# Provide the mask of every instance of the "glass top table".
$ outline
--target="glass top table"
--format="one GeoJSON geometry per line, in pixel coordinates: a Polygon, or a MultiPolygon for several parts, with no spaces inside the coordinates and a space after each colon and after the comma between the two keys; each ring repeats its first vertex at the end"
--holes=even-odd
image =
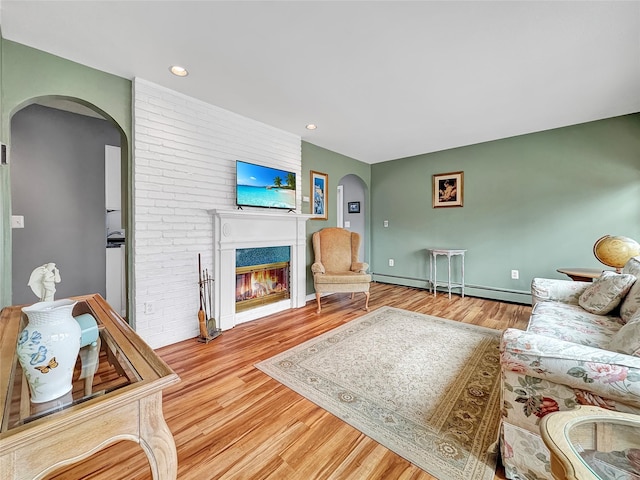
{"type": "Polygon", "coordinates": [[[177,456],[173,437],[164,420],[162,409],[162,389],[179,381],[178,377],[108,304],[101,296],[97,294],[72,298],[78,301],[73,310],[74,317],[89,313],[96,321],[98,333],[96,340],[81,348],[74,371],[73,389],[64,396],[45,403],[32,403],[27,382],[15,352],[18,335],[28,321],[20,306],[8,307],[2,310],[0,318],[0,409],[2,416],[0,427],[0,477],[19,479],[42,478],[55,469],[87,457],[104,446],[119,440],[131,440],[141,445],[149,458],[153,479],[175,479],[177,471],[177,456]],[[42,451],[48,451],[46,456],[38,454],[42,451]]]}
{"type": "MultiPolygon", "coordinates": [[[[74,371],[72,391],[62,397],[43,403],[31,403],[29,399],[30,395],[28,385],[20,363],[16,362],[12,380],[8,386],[7,400],[0,428],[0,432],[4,432],[48,415],[113,391],[141,380],[141,378],[100,320],[97,319],[98,338],[93,344],[82,347],[74,371]]],[[[27,318],[23,313],[20,317],[20,331],[27,325],[27,318]]],[[[86,310],[86,304],[79,304],[76,312],[86,310]]]]}
{"type": "Polygon", "coordinates": [[[622,413],[591,406],[583,406],[578,409],[553,413],[544,417],[541,423],[541,435],[551,454],[551,467],[554,478],[572,480],[611,480],[640,480],[640,416],[622,413]]]}

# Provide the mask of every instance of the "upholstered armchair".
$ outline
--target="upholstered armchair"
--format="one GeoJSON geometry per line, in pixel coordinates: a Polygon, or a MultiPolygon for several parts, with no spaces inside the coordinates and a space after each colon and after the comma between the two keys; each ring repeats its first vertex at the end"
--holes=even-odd
{"type": "Polygon", "coordinates": [[[322,310],[320,300],[323,293],[351,292],[352,300],[356,292],[363,292],[366,298],[365,309],[369,311],[369,291],[371,279],[371,275],[366,273],[369,264],[358,261],[358,254],[360,246],[360,235],[354,232],[334,227],[321,230],[313,234],[312,239],[315,258],[311,268],[312,269],[318,313],[322,310]]]}

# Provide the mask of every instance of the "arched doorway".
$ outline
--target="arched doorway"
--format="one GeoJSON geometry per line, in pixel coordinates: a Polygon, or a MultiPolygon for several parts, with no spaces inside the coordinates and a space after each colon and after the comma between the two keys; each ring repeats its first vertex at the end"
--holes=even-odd
{"type": "Polygon", "coordinates": [[[349,230],[360,234],[361,238],[361,242],[359,258],[366,260],[368,256],[369,249],[366,240],[367,238],[366,233],[367,229],[366,220],[368,218],[366,198],[367,199],[366,191],[367,189],[365,182],[358,176],[354,174],[347,174],[339,180],[338,185],[342,192],[338,197],[338,202],[342,201],[338,206],[342,213],[342,225],[337,225],[343,227],[349,230]]]}
{"type": "MultiPolygon", "coordinates": [[[[54,262],[60,269],[62,280],[57,286],[56,298],[91,293],[100,293],[106,297],[106,234],[105,183],[105,145],[121,147],[120,165],[127,164],[127,141],[122,129],[107,115],[94,106],[75,98],[63,97],[42,97],[32,99],[16,109],[11,118],[10,130],[11,142],[11,216],[23,220],[25,228],[11,228],[11,260],[12,304],[31,303],[37,300],[26,284],[31,270],[45,263],[54,262]]],[[[125,167],[123,171],[125,182],[127,176],[125,167]]]]}

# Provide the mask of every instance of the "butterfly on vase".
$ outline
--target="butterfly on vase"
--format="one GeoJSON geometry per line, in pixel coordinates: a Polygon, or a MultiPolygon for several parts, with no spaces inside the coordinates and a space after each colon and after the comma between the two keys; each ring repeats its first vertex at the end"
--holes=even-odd
{"type": "Polygon", "coordinates": [[[47,352],[47,348],[46,347],[41,345],[36,352],[30,354],[31,359],[30,360],[30,365],[34,365],[41,362],[45,361],[47,352]]]}
{"type": "Polygon", "coordinates": [[[57,362],[55,357],[54,357],[49,361],[48,365],[36,366],[35,369],[39,370],[42,374],[46,374],[47,373],[52,369],[56,368],[58,366],[58,362],[57,362]]]}

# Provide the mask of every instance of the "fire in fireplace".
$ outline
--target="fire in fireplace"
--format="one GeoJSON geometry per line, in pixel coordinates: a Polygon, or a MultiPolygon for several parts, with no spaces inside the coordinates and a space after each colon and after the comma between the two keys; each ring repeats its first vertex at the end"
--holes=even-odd
{"type": "Polygon", "coordinates": [[[236,268],[236,312],[246,310],[285,299],[289,299],[289,262],[278,262],[273,263],[236,268]]]}

